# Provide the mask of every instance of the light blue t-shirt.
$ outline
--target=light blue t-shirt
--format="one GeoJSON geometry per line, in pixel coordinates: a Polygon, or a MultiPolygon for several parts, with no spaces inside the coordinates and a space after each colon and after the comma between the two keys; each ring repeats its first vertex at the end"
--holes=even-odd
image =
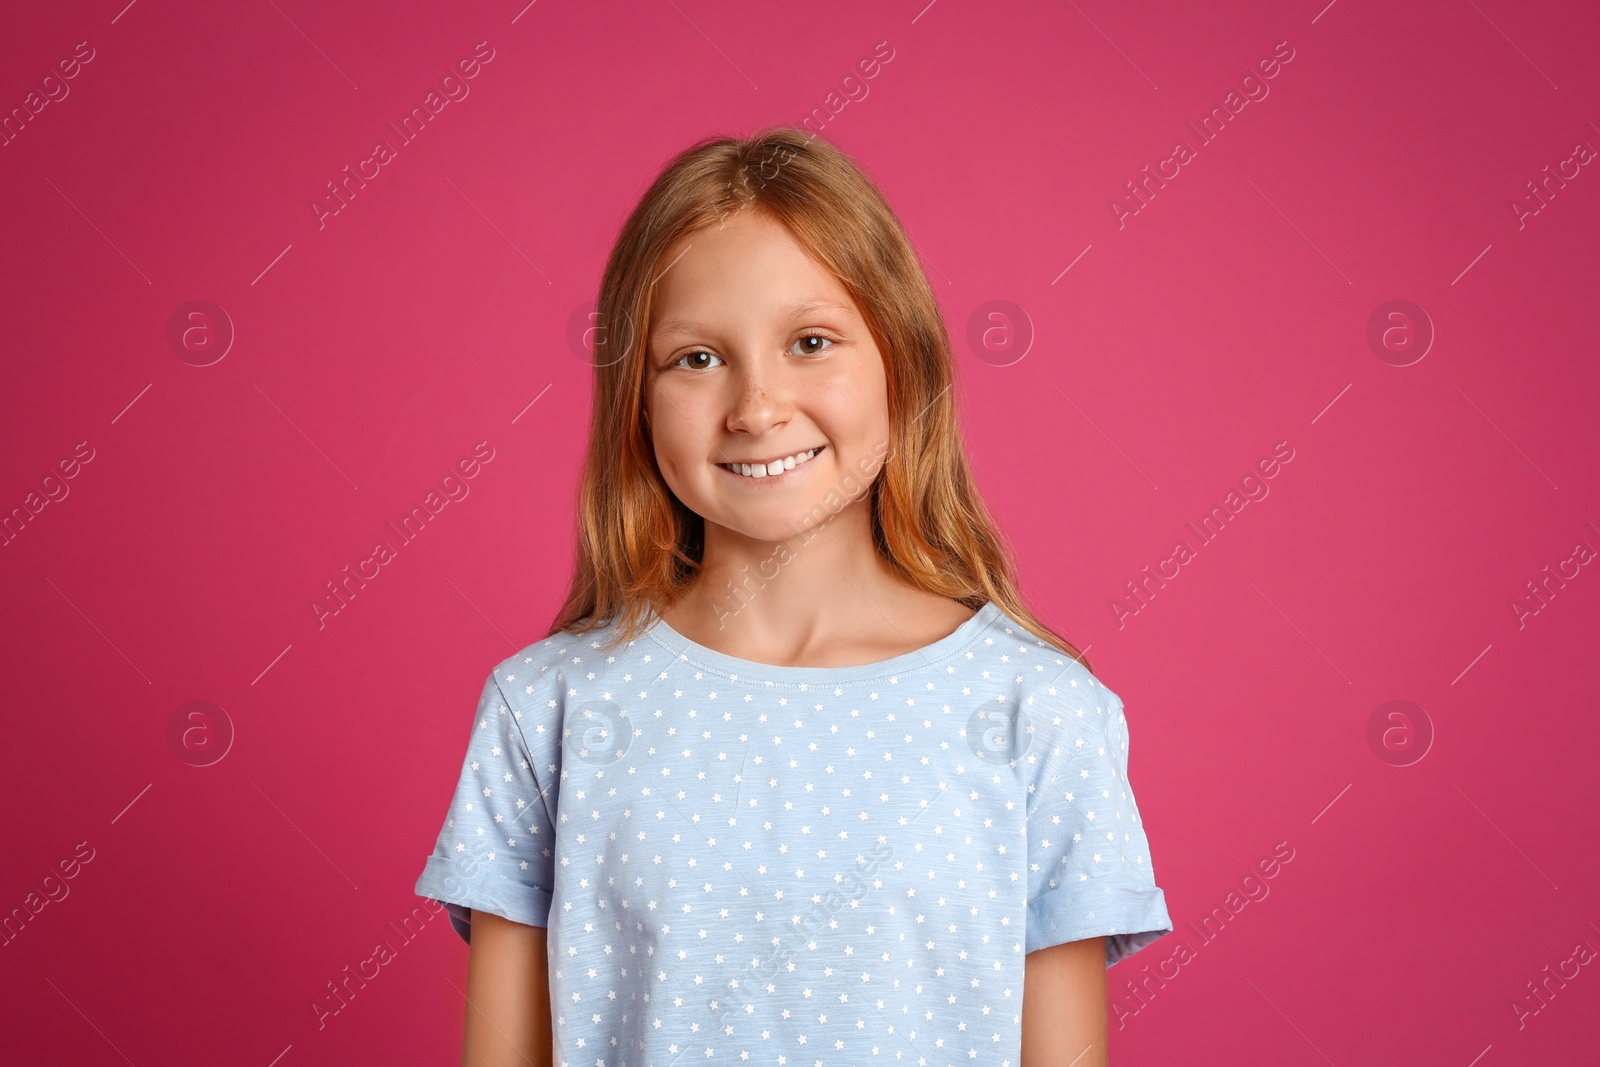
{"type": "Polygon", "coordinates": [[[603,631],[548,636],[494,667],[482,691],[455,797],[415,892],[446,903],[463,938],[472,908],[546,928],[557,1067],[667,1067],[676,1062],[840,1067],[868,1062],[1018,1065],[1025,953],[1056,944],[1105,934],[1108,968],[1173,929],[1127,774],[1129,736],[1122,701],[1078,662],[1041,642],[991,602],[944,639],[886,661],[842,668],[769,666],[729,656],[690,641],[657,618],[648,634],[602,653],[603,631]]]}

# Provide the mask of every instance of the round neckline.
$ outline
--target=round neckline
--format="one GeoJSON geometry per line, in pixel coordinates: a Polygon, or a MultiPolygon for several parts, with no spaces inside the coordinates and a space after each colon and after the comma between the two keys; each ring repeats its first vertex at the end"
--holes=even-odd
{"type": "Polygon", "coordinates": [[[798,685],[864,681],[935,665],[964,649],[1003,614],[993,600],[987,603],[949,634],[917,649],[879,661],[838,667],[773,665],[732,656],[701,645],[675,630],[657,614],[647,635],[678,658],[727,676],[731,679],[763,681],[770,685],[798,685]]]}

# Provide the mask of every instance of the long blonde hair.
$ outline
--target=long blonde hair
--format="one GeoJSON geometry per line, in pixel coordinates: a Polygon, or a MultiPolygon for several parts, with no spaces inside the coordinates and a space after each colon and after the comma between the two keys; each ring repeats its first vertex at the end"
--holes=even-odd
{"type": "Polygon", "coordinates": [[[656,278],[666,268],[665,255],[679,239],[745,209],[760,210],[782,223],[809,254],[836,275],[859,309],[885,361],[890,429],[888,458],[869,490],[874,542],[885,558],[910,584],[977,609],[990,600],[1041,640],[1088,666],[1082,652],[1037,619],[1020,599],[1009,547],[982,501],[964,452],[954,400],[951,344],[938,304],[899,220],[871,179],[829,142],[788,127],[773,127],[745,139],[712,136],[688,147],[665,166],[624,223],[607,260],[597,299],[592,415],[578,504],[574,569],[566,601],[548,633],[581,633],[615,622],[608,650],[639,636],[658,612],[675,602],[699,571],[704,542],[703,520],[677,500],[660,474],[646,423],[645,366],[656,278]]]}

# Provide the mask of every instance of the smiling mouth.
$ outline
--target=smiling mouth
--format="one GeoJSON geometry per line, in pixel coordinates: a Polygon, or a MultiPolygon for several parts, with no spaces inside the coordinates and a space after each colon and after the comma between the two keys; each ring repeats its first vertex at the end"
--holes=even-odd
{"type": "Polygon", "coordinates": [[[720,463],[714,464],[736,476],[752,481],[780,478],[792,471],[803,467],[823,451],[827,445],[820,445],[808,450],[765,463],[720,463]]]}

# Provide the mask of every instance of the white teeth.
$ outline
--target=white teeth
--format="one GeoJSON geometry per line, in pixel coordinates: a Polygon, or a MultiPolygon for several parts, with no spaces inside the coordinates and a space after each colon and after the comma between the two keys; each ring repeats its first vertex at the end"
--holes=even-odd
{"type": "Polygon", "coordinates": [[[748,477],[757,479],[780,474],[806,462],[815,456],[818,450],[814,449],[764,464],[722,464],[725,468],[748,477]]]}

